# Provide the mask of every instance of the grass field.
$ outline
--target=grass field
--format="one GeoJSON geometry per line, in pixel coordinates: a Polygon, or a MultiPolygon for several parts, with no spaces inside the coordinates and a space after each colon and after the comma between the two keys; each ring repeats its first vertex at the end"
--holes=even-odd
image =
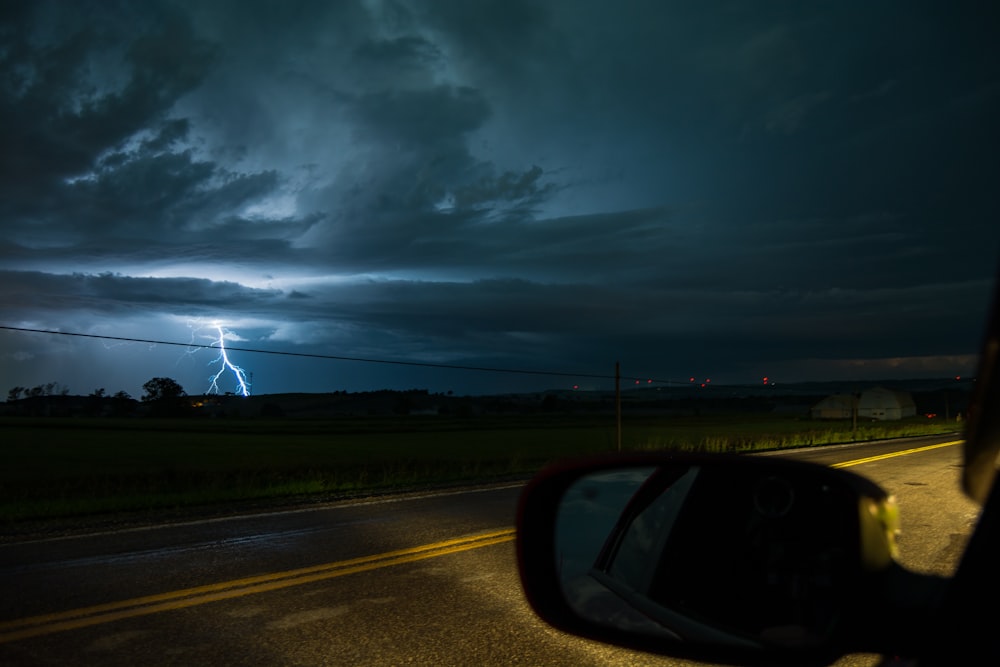
{"type": "MultiPolygon", "coordinates": [[[[501,480],[528,476],[552,461],[573,456],[617,451],[617,430],[613,418],[562,415],[518,417],[455,419],[437,417],[351,418],[323,421],[287,420],[199,420],[0,418],[0,526],[27,520],[129,511],[165,509],[253,500],[362,495],[425,486],[501,480]]],[[[630,417],[623,420],[622,451],[675,450],[717,452],[741,452],[951,432],[960,424],[919,417],[904,421],[860,424],[855,430],[850,422],[819,422],[788,417],[731,415],[704,417],[630,417]]]]}

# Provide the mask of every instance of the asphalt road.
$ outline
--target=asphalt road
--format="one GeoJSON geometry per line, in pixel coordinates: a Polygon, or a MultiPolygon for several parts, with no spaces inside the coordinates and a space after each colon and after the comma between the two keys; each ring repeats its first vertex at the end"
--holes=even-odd
{"type": "MultiPolygon", "coordinates": [[[[600,645],[559,633],[542,624],[528,608],[520,588],[514,557],[513,526],[519,484],[473,490],[407,496],[284,511],[40,539],[10,541],[0,545],[0,665],[268,665],[694,665],[600,645]]],[[[979,512],[958,490],[961,451],[955,436],[809,450],[791,455],[827,464],[840,464],[873,480],[898,497],[902,519],[901,562],[917,571],[950,574],[979,512]]],[[[838,665],[874,664],[873,656],[849,656],[838,665]]]]}

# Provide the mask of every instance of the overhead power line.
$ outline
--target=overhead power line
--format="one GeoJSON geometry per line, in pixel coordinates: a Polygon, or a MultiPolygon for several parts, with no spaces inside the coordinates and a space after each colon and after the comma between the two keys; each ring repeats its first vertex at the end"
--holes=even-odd
{"type": "MultiPolygon", "coordinates": [[[[234,347],[226,345],[226,350],[250,353],[281,356],[406,366],[425,367],[468,371],[581,378],[615,380],[616,374],[600,374],[580,372],[502,368],[412,361],[380,359],[324,354],[257,349],[253,348],[234,347]]],[[[219,349],[216,345],[190,342],[186,343],[159,340],[59,331],[0,325],[0,329],[13,331],[125,342],[204,349],[219,349]]],[[[617,379],[662,384],[687,384],[675,381],[635,377],[621,376],[617,379]]]]}

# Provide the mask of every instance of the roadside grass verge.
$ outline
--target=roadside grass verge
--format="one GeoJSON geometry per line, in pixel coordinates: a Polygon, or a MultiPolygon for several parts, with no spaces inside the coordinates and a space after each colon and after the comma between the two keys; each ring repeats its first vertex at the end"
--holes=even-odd
{"type": "MultiPolygon", "coordinates": [[[[548,415],[465,419],[411,417],[314,421],[210,420],[0,419],[0,530],[22,521],[124,512],[167,510],[249,501],[351,497],[418,488],[524,478],[557,459],[617,451],[617,431],[612,417],[548,415]]],[[[623,420],[622,451],[671,451],[743,452],[954,432],[961,424],[923,418],[881,423],[819,422],[776,416],[717,415],[702,417],[629,417],[623,420]]]]}

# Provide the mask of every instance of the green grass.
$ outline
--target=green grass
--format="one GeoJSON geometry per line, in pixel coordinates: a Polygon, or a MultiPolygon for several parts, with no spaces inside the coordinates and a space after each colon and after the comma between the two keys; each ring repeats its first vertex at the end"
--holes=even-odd
{"type": "Polygon", "coordinates": [[[855,426],[849,421],[816,421],[793,418],[778,418],[771,416],[736,416],[719,419],[710,417],[690,418],[674,418],[668,424],[640,425],[623,435],[623,447],[641,451],[670,450],[693,451],[713,453],[737,453],[856,442],[945,433],[959,430],[962,424],[918,417],[892,422],[860,422],[855,426]]]}
{"type": "MultiPolygon", "coordinates": [[[[0,526],[26,520],[300,497],[343,497],[418,487],[526,477],[554,460],[617,450],[614,418],[562,415],[530,416],[460,419],[432,417],[365,418],[322,421],[198,420],[0,419],[0,526]]],[[[855,430],[849,422],[816,422],[792,418],[733,415],[722,417],[626,417],[623,421],[622,449],[628,451],[674,450],[720,452],[742,452],[956,431],[956,423],[918,418],[891,423],[862,424],[855,430]]]]}

